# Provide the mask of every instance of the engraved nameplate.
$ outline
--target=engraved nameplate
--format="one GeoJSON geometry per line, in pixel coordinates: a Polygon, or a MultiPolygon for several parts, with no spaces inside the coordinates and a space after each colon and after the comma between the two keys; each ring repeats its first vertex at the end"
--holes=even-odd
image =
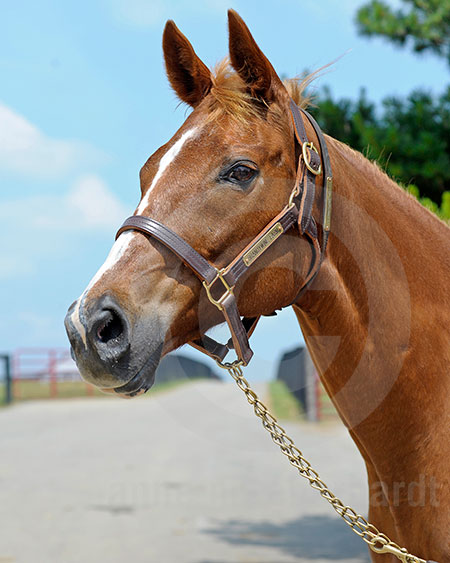
{"type": "Polygon", "coordinates": [[[270,230],[259,240],[244,254],[243,259],[244,263],[247,267],[251,265],[273,242],[283,233],[283,228],[280,222],[279,222],[272,226],[270,230]]]}
{"type": "Polygon", "coordinates": [[[324,227],[325,231],[330,231],[331,223],[331,218],[332,196],[332,191],[333,187],[332,182],[332,178],[327,176],[327,186],[326,184],[327,192],[327,197],[325,206],[324,221],[324,227]]]}

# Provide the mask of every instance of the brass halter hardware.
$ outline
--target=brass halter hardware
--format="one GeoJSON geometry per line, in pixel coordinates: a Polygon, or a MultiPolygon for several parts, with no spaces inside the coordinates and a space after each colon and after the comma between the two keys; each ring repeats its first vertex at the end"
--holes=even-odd
{"type": "Polygon", "coordinates": [[[217,274],[215,278],[209,283],[206,281],[202,281],[202,283],[205,288],[209,301],[217,307],[221,311],[223,311],[223,306],[222,304],[224,300],[228,295],[233,294],[234,287],[230,287],[230,286],[224,278],[223,276],[226,272],[226,268],[221,268],[223,269],[217,270],[217,274]],[[214,298],[211,291],[212,287],[219,279],[221,281],[225,289],[225,291],[222,296],[218,299],[214,298]]]}
{"type": "Polygon", "coordinates": [[[295,200],[298,196],[300,192],[300,185],[298,184],[296,184],[290,195],[288,202],[288,208],[291,208],[295,207],[295,200]]]}
{"type": "Polygon", "coordinates": [[[317,169],[315,169],[311,166],[311,159],[307,151],[314,151],[318,156],[319,153],[313,142],[304,142],[302,145],[302,152],[303,160],[307,169],[313,174],[318,176],[322,171],[322,166],[320,163],[317,169]]]}
{"type": "Polygon", "coordinates": [[[283,234],[283,228],[280,222],[276,222],[270,229],[270,230],[253,245],[251,247],[243,256],[243,260],[244,264],[248,267],[264,252],[267,250],[270,245],[274,243],[277,238],[283,234]]]}

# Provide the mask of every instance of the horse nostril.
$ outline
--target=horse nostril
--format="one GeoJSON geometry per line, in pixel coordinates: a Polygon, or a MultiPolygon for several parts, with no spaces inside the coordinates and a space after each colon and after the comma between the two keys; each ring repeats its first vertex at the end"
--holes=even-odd
{"type": "Polygon", "coordinates": [[[105,344],[121,336],[124,330],[124,326],[122,321],[120,317],[114,311],[108,310],[101,323],[96,330],[96,336],[99,341],[105,344]]]}
{"type": "Polygon", "coordinates": [[[89,305],[86,313],[87,323],[87,334],[89,343],[92,348],[87,350],[87,354],[91,351],[95,353],[102,362],[108,362],[113,365],[116,363],[126,354],[130,347],[130,328],[127,316],[114,298],[108,295],[104,295],[89,305]]]}

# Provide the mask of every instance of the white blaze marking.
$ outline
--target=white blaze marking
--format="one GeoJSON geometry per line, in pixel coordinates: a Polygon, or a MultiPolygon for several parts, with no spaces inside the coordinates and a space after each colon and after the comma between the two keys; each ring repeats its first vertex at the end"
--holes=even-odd
{"type": "Polygon", "coordinates": [[[80,334],[85,346],[87,345],[86,338],[86,331],[84,326],[79,317],[79,309],[84,297],[91,288],[98,282],[105,272],[109,270],[120,260],[136,233],[131,231],[126,231],[120,235],[113,245],[107,258],[102,266],[96,273],[83,293],[78,300],[75,308],[71,316],[71,321],[80,334]]]}
{"type": "Polygon", "coordinates": [[[84,325],[81,323],[79,315],[79,310],[82,300],[84,293],[77,301],[76,306],[71,316],[71,321],[73,325],[78,331],[82,339],[83,343],[85,347],[87,346],[86,339],[86,331],[84,325]]]}
{"type": "Polygon", "coordinates": [[[197,129],[193,128],[185,132],[163,156],[160,161],[158,170],[147,192],[137,208],[137,213],[142,214],[145,210],[148,204],[149,196],[164,172],[169,165],[175,158],[180,151],[185,142],[191,137],[193,136],[197,129]]]}
{"type": "Polygon", "coordinates": [[[130,231],[126,231],[120,235],[113,245],[107,258],[104,263],[92,279],[86,289],[83,295],[85,295],[100,279],[104,274],[106,272],[115,266],[115,265],[121,258],[127,249],[133,238],[137,233],[130,231]]]}
{"type": "MultiPolygon", "coordinates": [[[[71,316],[71,320],[74,326],[79,332],[85,347],[87,346],[87,340],[85,328],[79,317],[79,310],[83,300],[88,291],[97,283],[106,272],[114,267],[124,254],[136,233],[131,231],[126,231],[120,235],[114,244],[105,262],[92,279],[83,293],[78,300],[75,308],[71,316]]],[[[147,206],[149,201],[149,195],[169,165],[176,157],[187,140],[194,135],[198,128],[192,128],[184,133],[162,157],[160,161],[158,170],[147,192],[137,208],[137,213],[142,214],[147,206]]]]}

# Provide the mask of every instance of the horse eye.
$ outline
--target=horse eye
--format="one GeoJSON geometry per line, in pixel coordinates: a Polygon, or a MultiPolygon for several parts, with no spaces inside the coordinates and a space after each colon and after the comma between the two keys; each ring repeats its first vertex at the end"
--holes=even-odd
{"type": "Polygon", "coordinates": [[[226,173],[223,177],[223,179],[236,184],[246,184],[250,183],[257,174],[257,170],[249,166],[242,164],[238,164],[226,173]]]}

